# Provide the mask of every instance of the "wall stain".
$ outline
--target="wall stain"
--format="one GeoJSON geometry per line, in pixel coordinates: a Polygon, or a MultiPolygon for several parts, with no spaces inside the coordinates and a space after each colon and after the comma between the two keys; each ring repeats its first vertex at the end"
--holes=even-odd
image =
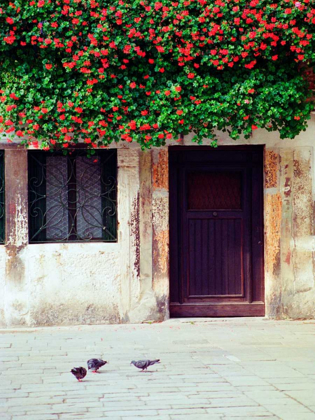
{"type": "Polygon", "coordinates": [[[88,303],[84,309],[82,303],[76,300],[73,300],[66,304],[52,304],[47,302],[41,303],[37,309],[31,312],[32,324],[34,326],[45,326],[68,325],[81,325],[85,324],[87,325],[107,323],[116,324],[123,322],[120,317],[117,308],[113,306],[109,308],[107,307],[88,303]]]}
{"type": "Polygon", "coordinates": [[[157,163],[153,163],[153,167],[152,171],[153,175],[153,188],[154,190],[159,189],[163,189],[168,190],[169,186],[168,185],[168,150],[160,150],[158,156],[158,161],[157,163]]]}
{"type": "Polygon", "coordinates": [[[169,249],[169,232],[166,230],[158,232],[154,232],[153,249],[153,267],[154,271],[160,275],[168,275],[169,249]]]}
{"type": "Polygon", "coordinates": [[[135,248],[135,254],[134,269],[138,278],[140,275],[140,237],[139,204],[139,191],[134,199],[132,204],[132,208],[130,224],[130,229],[134,244],[135,248]]]}
{"type": "Polygon", "coordinates": [[[291,179],[290,177],[286,177],[285,179],[284,190],[284,196],[286,197],[290,197],[291,193],[291,179]]]}
{"type": "Polygon", "coordinates": [[[278,181],[278,154],[275,152],[271,150],[266,150],[265,155],[265,188],[273,188],[277,187],[278,181]]]}
{"type": "Polygon", "coordinates": [[[278,194],[270,195],[270,194],[266,196],[266,224],[267,228],[266,233],[266,269],[269,273],[273,273],[274,276],[278,276],[280,273],[280,242],[281,226],[282,206],[282,202],[281,198],[280,193],[276,193],[278,194]]]}

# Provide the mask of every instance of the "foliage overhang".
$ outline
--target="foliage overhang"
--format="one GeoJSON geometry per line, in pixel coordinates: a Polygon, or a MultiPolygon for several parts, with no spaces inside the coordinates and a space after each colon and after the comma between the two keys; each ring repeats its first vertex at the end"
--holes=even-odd
{"type": "Polygon", "coordinates": [[[45,149],[60,146],[64,148],[83,140],[92,149],[115,141],[138,142],[144,148],[163,145],[166,140],[194,131],[195,141],[201,142],[203,137],[212,138],[214,147],[217,140],[215,132],[226,129],[232,139],[237,139],[243,133],[246,138],[258,127],[273,131],[278,130],[282,138],[292,138],[306,128],[312,105],[308,83],[303,75],[303,69],[313,65],[315,56],[315,0],[278,0],[196,0],[162,1],[86,0],[0,0],[0,132],[8,138],[18,136],[27,144],[40,145],[45,149]]]}

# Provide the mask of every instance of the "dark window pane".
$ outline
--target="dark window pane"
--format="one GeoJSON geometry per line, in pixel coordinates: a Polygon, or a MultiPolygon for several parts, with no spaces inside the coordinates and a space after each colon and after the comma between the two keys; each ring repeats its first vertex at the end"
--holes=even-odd
{"type": "Polygon", "coordinates": [[[46,234],[48,240],[61,240],[67,237],[69,232],[68,213],[68,172],[67,157],[63,156],[47,156],[46,161],[46,234]]]}
{"type": "Polygon", "coordinates": [[[5,237],[5,219],[4,214],[5,216],[4,197],[4,151],[0,151],[0,243],[4,243],[5,237]]]}
{"type": "Polygon", "coordinates": [[[91,159],[84,157],[79,157],[76,162],[77,180],[77,230],[80,237],[88,239],[89,238],[97,238],[102,239],[103,230],[102,229],[102,211],[101,172],[100,157],[96,157],[91,159]]]}
{"type": "Polygon", "coordinates": [[[187,174],[188,192],[188,209],[193,210],[193,209],[198,210],[241,209],[241,172],[193,172],[187,174]]]}
{"type": "Polygon", "coordinates": [[[89,159],[84,152],[74,152],[67,156],[38,152],[29,152],[29,198],[30,242],[103,241],[116,241],[117,237],[116,196],[117,192],[116,183],[117,152],[113,151],[99,151],[89,159]]]}

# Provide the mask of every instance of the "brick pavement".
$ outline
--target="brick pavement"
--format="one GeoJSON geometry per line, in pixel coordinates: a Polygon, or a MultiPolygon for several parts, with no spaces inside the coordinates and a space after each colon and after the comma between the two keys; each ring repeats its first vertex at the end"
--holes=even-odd
{"type": "Polygon", "coordinates": [[[97,419],[128,420],[136,419],[183,420],[252,419],[315,420],[315,321],[274,321],[262,319],[196,320],[171,320],[161,324],[119,325],[0,330],[0,420],[32,420],[97,419]],[[86,366],[86,360],[92,357],[102,357],[110,363],[97,374],[88,374],[81,384],[69,373],[72,366],[86,366]],[[160,358],[163,363],[150,368],[150,372],[142,373],[130,364],[131,359],[160,358]]]}

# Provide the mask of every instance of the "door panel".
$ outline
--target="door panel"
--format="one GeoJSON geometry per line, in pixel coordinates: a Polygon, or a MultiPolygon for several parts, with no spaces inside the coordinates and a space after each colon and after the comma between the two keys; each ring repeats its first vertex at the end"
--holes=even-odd
{"type": "Polygon", "coordinates": [[[189,222],[189,246],[188,250],[189,266],[189,294],[186,301],[190,298],[204,297],[229,296],[243,296],[243,288],[244,279],[241,261],[242,257],[242,219],[214,219],[191,219],[189,222]]]}
{"type": "Polygon", "coordinates": [[[262,209],[262,163],[263,149],[259,146],[239,150],[232,148],[219,149],[186,147],[170,148],[170,211],[171,297],[170,311],[172,316],[251,316],[264,314],[263,289],[263,242],[262,209]]]}
{"type": "Polygon", "coordinates": [[[218,172],[203,170],[205,171],[192,172],[188,173],[187,178],[188,210],[198,210],[241,209],[241,172],[236,171],[232,172],[218,172]]]}

